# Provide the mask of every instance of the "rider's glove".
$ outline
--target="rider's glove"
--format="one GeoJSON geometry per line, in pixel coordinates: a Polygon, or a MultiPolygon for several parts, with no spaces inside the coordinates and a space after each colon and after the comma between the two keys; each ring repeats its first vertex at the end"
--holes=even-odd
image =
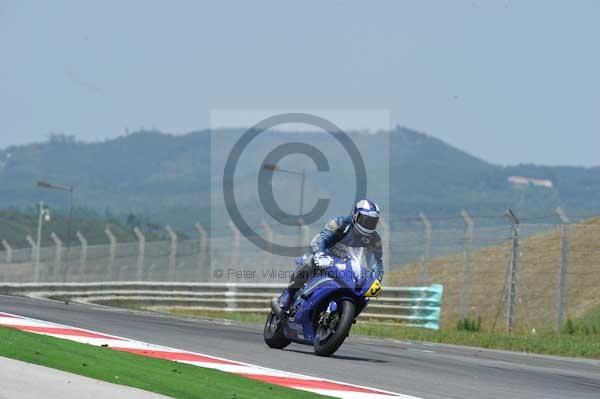
{"type": "Polygon", "coordinates": [[[331,257],[322,252],[319,252],[314,255],[314,262],[315,266],[321,269],[324,269],[329,267],[333,265],[334,261],[331,257]]]}

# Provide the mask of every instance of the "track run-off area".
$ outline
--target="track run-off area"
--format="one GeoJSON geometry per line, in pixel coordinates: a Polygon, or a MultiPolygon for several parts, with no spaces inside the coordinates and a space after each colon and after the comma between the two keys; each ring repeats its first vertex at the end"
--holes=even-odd
{"type": "MultiPolygon", "coordinates": [[[[268,349],[263,340],[261,326],[230,322],[184,318],[167,315],[20,297],[0,296],[0,313],[6,313],[3,323],[7,325],[10,314],[85,330],[91,335],[81,341],[99,344],[104,340],[122,340],[131,344],[120,343],[127,351],[156,356],[166,353],[163,357],[196,362],[201,366],[217,368],[270,382],[344,398],[398,397],[431,398],[595,398],[600,397],[600,360],[562,358],[456,346],[386,340],[350,336],[332,358],[315,357],[311,347],[293,344],[284,350],[268,349]]],[[[54,330],[60,336],[62,331],[54,330]]]]}

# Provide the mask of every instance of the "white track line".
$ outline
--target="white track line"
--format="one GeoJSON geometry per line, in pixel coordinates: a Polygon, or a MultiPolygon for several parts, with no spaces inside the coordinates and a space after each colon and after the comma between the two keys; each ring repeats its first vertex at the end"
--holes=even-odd
{"type": "Polygon", "coordinates": [[[173,360],[184,363],[231,373],[257,380],[291,388],[343,399],[380,399],[387,398],[420,399],[415,397],[358,385],[345,383],[267,368],[208,355],[161,346],[79,328],[28,318],[12,314],[0,312],[0,325],[96,346],[105,346],[118,350],[126,351],[146,356],[173,360]]]}

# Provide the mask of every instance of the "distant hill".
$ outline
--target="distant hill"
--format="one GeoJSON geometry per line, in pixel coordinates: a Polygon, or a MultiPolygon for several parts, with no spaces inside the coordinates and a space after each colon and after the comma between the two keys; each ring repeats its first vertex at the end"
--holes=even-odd
{"type": "MultiPolygon", "coordinates": [[[[47,180],[76,186],[77,205],[105,213],[124,215],[131,213],[148,215],[157,222],[191,230],[195,221],[208,222],[212,203],[214,223],[223,224],[226,219],[222,203],[214,193],[220,191],[222,171],[214,166],[223,163],[227,154],[219,145],[211,150],[211,138],[208,130],[175,136],[153,131],[142,131],[112,140],[85,144],[66,136],[52,136],[47,142],[7,148],[0,152],[0,208],[30,206],[42,199],[56,208],[64,208],[66,204],[64,193],[42,190],[33,186],[37,180],[47,180]]],[[[455,216],[463,208],[480,215],[500,214],[509,206],[526,215],[548,214],[559,204],[572,213],[600,213],[600,168],[554,167],[523,165],[504,167],[489,163],[425,134],[399,127],[389,133],[389,144],[382,134],[350,133],[368,163],[381,158],[382,151],[389,154],[390,203],[385,211],[397,220],[415,217],[421,209],[433,217],[455,216]],[[529,186],[517,187],[508,183],[507,178],[512,175],[552,180],[553,188],[529,186]]],[[[328,194],[339,206],[331,212],[348,212],[351,200],[346,193],[353,182],[353,172],[339,171],[333,176],[315,172],[311,162],[306,160],[293,163],[294,167],[307,168],[307,203],[312,204],[319,193],[328,194]]],[[[240,198],[241,207],[249,207],[256,223],[265,216],[263,212],[254,212],[256,176],[243,170],[235,182],[242,194],[240,198]]],[[[312,143],[327,148],[326,135],[318,133],[285,133],[267,136],[265,148],[273,148],[274,144],[292,140],[312,143]]],[[[288,176],[277,178],[278,196],[289,209],[296,209],[299,182],[288,176]]],[[[387,188],[384,167],[377,165],[369,170],[369,196],[382,199],[387,188]]],[[[346,155],[334,151],[327,154],[333,171],[346,155]]],[[[226,139],[235,136],[235,130],[212,132],[226,139]]],[[[252,154],[246,165],[260,157],[252,154]]]]}

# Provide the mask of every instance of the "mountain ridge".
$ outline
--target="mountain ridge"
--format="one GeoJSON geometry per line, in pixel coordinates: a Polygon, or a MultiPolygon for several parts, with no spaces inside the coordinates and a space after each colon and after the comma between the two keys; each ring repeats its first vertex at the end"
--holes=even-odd
{"type": "MultiPolygon", "coordinates": [[[[174,135],[157,131],[140,131],[113,139],[96,142],[80,142],[69,136],[53,135],[46,142],[10,147],[0,151],[0,200],[2,208],[30,205],[42,199],[59,208],[64,208],[65,200],[60,193],[39,190],[34,185],[39,179],[77,186],[77,204],[99,211],[109,210],[117,214],[134,213],[147,214],[157,221],[182,226],[192,219],[204,221],[220,179],[215,160],[221,163],[226,155],[223,148],[212,142],[210,130],[200,130],[181,135],[174,135]]],[[[563,206],[568,212],[592,214],[600,212],[600,167],[552,166],[524,164],[506,166],[493,164],[430,135],[404,127],[396,127],[386,138],[383,133],[369,134],[349,132],[350,137],[359,144],[361,152],[368,160],[381,158],[381,147],[388,147],[389,170],[385,172],[379,164],[370,174],[369,181],[374,182],[374,195],[384,197],[389,193],[391,220],[416,215],[421,210],[440,217],[456,216],[463,207],[476,214],[501,214],[509,206],[524,214],[551,213],[556,206],[563,206]],[[551,180],[555,186],[551,189],[528,186],[517,187],[507,182],[509,175],[551,180]],[[385,177],[389,173],[389,188],[385,177]]],[[[317,193],[327,189],[334,197],[349,180],[341,175],[334,179],[310,172],[314,164],[295,162],[308,170],[307,191],[317,193]]],[[[307,141],[328,149],[324,136],[286,131],[267,138],[267,147],[286,140],[307,141]]],[[[296,181],[279,180],[285,186],[283,202],[295,203],[296,181]]],[[[211,133],[234,138],[240,129],[224,129],[211,133]]],[[[329,155],[332,166],[342,162],[337,154],[329,155]]],[[[253,186],[252,179],[246,175],[244,185],[253,186]]]]}

